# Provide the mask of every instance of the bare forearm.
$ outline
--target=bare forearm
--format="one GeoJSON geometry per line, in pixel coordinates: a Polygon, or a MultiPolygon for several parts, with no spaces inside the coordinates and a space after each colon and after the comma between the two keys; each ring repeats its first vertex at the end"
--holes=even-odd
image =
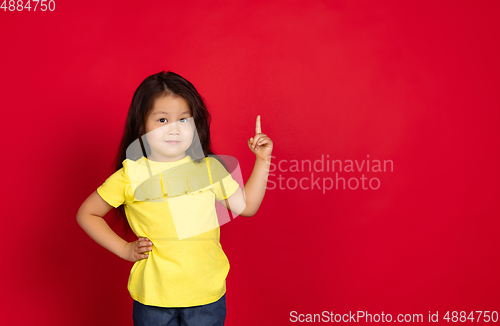
{"type": "Polygon", "coordinates": [[[114,232],[109,226],[103,218],[99,216],[86,213],[79,213],[77,216],[77,222],[92,239],[102,246],[123,259],[125,252],[125,246],[128,242],[123,239],[114,232]]]}
{"type": "Polygon", "coordinates": [[[267,184],[271,159],[270,157],[267,161],[257,158],[251,175],[247,181],[244,188],[245,188],[246,207],[244,211],[241,215],[246,216],[251,216],[255,214],[258,210],[263,200],[265,193],[267,184]]]}

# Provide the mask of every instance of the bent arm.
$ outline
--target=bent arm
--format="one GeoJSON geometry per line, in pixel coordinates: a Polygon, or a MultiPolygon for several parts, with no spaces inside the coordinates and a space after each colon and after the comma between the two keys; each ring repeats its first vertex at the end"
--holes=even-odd
{"type": "Polygon", "coordinates": [[[244,194],[241,188],[238,188],[236,192],[222,203],[225,207],[229,207],[229,209],[240,216],[250,217],[256,214],[263,200],[266,190],[269,172],[271,157],[269,157],[267,161],[257,158],[251,175],[244,187],[244,194]]]}
{"type": "Polygon", "coordinates": [[[84,201],[77,213],[77,222],[82,228],[92,239],[105,248],[121,258],[124,258],[125,252],[125,246],[128,242],[116,234],[109,226],[103,218],[113,207],[100,197],[96,190],[84,201]]]}

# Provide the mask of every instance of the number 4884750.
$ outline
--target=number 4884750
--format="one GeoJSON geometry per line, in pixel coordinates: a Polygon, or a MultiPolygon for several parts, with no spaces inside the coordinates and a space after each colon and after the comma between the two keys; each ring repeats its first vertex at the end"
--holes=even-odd
{"type": "Polygon", "coordinates": [[[467,312],[463,311],[457,312],[459,311],[447,311],[443,319],[449,322],[467,322],[465,321],[478,322],[482,321],[485,322],[498,322],[498,311],[471,311],[467,316],[467,312]]]}
{"type": "Polygon", "coordinates": [[[30,10],[37,11],[55,11],[55,0],[28,0],[24,2],[21,0],[14,1],[16,0],[4,0],[0,8],[6,11],[32,11],[30,10]],[[32,5],[33,2],[33,7],[32,5]]]}

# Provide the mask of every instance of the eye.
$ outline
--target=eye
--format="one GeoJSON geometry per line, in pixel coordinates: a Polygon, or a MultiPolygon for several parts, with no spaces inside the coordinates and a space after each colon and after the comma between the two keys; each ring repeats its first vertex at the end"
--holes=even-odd
{"type": "Polygon", "coordinates": [[[161,120],[165,120],[166,122],[166,118],[159,118],[161,119],[157,120],[161,122],[161,120]]]}
{"type": "Polygon", "coordinates": [[[187,122],[187,118],[181,118],[180,121],[184,123],[187,122]],[[182,121],[183,120],[185,121],[182,121]]]}

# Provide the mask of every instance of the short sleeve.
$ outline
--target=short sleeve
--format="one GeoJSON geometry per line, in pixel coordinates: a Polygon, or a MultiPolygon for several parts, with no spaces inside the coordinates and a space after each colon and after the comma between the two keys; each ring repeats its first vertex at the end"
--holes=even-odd
{"type": "Polygon", "coordinates": [[[217,200],[221,201],[228,198],[235,193],[239,186],[238,182],[234,180],[231,175],[217,159],[213,158],[209,161],[210,163],[210,168],[212,173],[216,178],[216,180],[222,180],[214,183],[214,190],[217,200]]]}
{"type": "Polygon", "coordinates": [[[102,185],[97,188],[97,193],[109,204],[115,208],[125,203],[126,199],[125,195],[127,182],[124,175],[124,168],[122,167],[108,178],[102,185]]]}

